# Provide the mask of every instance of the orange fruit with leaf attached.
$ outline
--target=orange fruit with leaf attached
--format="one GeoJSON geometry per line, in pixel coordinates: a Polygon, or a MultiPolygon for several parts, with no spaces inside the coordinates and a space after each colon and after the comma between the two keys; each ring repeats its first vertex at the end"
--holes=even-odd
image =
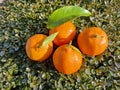
{"type": "Polygon", "coordinates": [[[78,44],[79,49],[85,54],[89,56],[95,56],[100,54],[104,52],[108,45],[108,38],[106,33],[101,29],[97,27],[89,27],[91,28],[87,28],[82,31],[78,36],[77,42],[78,44]]]}
{"type": "Polygon", "coordinates": [[[51,41],[50,43],[46,45],[42,45],[43,41],[47,38],[47,36],[43,34],[36,34],[32,36],[27,40],[26,47],[26,51],[27,55],[31,60],[36,61],[42,62],[43,61],[47,59],[51,54],[53,50],[53,44],[51,41]]]}
{"type": "Polygon", "coordinates": [[[57,48],[53,54],[53,63],[56,69],[60,72],[64,74],[71,74],[77,72],[80,68],[82,64],[82,56],[79,50],[75,47],[71,45],[66,44],[61,46],[60,46],[57,48]]]}
{"type": "Polygon", "coordinates": [[[49,34],[54,34],[52,33],[58,32],[59,33],[56,37],[53,42],[57,45],[59,46],[64,44],[68,44],[71,40],[73,40],[76,34],[76,29],[75,25],[71,22],[65,22],[67,23],[63,23],[62,25],[55,27],[57,28],[50,29],[49,34]]]}

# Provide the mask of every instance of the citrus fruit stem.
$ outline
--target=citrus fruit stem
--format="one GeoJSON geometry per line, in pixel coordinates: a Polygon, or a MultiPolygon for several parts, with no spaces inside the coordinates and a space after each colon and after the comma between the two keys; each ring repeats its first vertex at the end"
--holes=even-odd
{"type": "Polygon", "coordinates": [[[41,48],[41,45],[39,45],[38,48],[41,48]]]}
{"type": "Polygon", "coordinates": [[[68,47],[69,49],[72,44],[72,40],[71,40],[68,45],[68,47]]]}
{"type": "Polygon", "coordinates": [[[94,34],[93,36],[94,38],[98,38],[100,36],[98,34],[94,34]]]}
{"type": "Polygon", "coordinates": [[[93,37],[96,38],[103,38],[104,36],[96,34],[94,34],[93,37]]]}

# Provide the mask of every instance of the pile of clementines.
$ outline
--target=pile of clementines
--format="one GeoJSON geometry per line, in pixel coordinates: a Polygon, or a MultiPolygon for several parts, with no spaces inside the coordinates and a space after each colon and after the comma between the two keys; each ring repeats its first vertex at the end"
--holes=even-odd
{"type": "Polygon", "coordinates": [[[76,47],[72,45],[71,41],[75,38],[76,34],[76,29],[75,25],[71,22],[70,21],[65,23],[64,23],[54,28],[49,30],[49,36],[47,36],[43,34],[36,34],[32,36],[27,40],[26,47],[26,52],[28,57],[32,60],[40,62],[47,60],[51,55],[53,53],[52,58],[53,62],[54,65],[56,69],[60,72],[64,74],[71,74],[77,72],[80,68],[82,64],[82,56],[81,52],[89,56],[95,56],[100,54],[104,52],[108,45],[108,38],[106,33],[101,29],[97,27],[94,27],[86,28],[79,34],[77,38],[77,42],[79,49],[76,47]],[[58,46],[58,48],[53,52],[53,46],[53,43],[58,46]]]}

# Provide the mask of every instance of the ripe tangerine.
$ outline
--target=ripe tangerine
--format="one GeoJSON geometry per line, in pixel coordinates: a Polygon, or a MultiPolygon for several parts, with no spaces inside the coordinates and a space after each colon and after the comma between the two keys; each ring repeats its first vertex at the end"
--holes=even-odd
{"type": "Polygon", "coordinates": [[[48,45],[42,46],[41,45],[45,39],[46,37],[47,39],[47,36],[43,34],[36,34],[32,36],[27,40],[26,47],[26,51],[27,55],[31,60],[36,61],[42,62],[43,61],[47,59],[51,54],[53,50],[53,44],[51,41],[48,45]]]}
{"type": "Polygon", "coordinates": [[[77,72],[80,68],[82,64],[82,56],[80,52],[77,48],[71,45],[69,46],[68,44],[64,44],[66,45],[63,45],[57,48],[54,53],[53,56],[53,63],[56,69],[60,72],[64,74],[71,74],[77,72]]]}
{"type": "Polygon", "coordinates": [[[76,34],[76,29],[75,25],[71,22],[67,22],[59,26],[57,26],[57,27],[50,30],[49,33],[50,34],[54,34],[52,33],[58,32],[59,33],[56,37],[53,42],[57,45],[60,46],[64,44],[68,44],[71,40],[73,40],[76,34]]]}
{"type": "Polygon", "coordinates": [[[85,54],[89,56],[93,56],[98,55],[104,52],[108,45],[108,38],[106,33],[101,29],[97,27],[90,27],[92,28],[87,28],[82,31],[78,36],[77,41],[79,49],[85,54]]]}

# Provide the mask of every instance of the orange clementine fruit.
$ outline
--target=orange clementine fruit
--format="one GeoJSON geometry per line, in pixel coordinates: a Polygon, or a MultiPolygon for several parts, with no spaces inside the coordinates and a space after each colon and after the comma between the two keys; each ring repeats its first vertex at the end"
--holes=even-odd
{"type": "Polygon", "coordinates": [[[78,44],[79,49],[85,54],[89,56],[93,56],[98,55],[104,52],[108,45],[108,38],[106,33],[101,29],[97,27],[90,27],[92,28],[87,28],[82,31],[78,36],[77,42],[78,44]]]}
{"type": "Polygon", "coordinates": [[[49,44],[42,46],[41,46],[43,42],[47,37],[46,35],[42,34],[36,34],[32,36],[27,40],[26,47],[26,52],[28,57],[32,60],[41,62],[47,59],[51,54],[53,50],[53,44],[51,41],[49,44]]]}
{"type": "Polygon", "coordinates": [[[57,45],[59,46],[64,44],[68,44],[71,40],[73,40],[76,34],[76,29],[75,25],[71,22],[67,22],[59,26],[57,26],[57,27],[50,30],[49,33],[50,34],[54,34],[52,33],[58,32],[59,33],[56,37],[53,42],[57,45]]]}
{"type": "Polygon", "coordinates": [[[66,45],[59,46],[55,51],[53,54],[53,63],[56,69],[60,72],[64,74],[71,74],[77,72],[80,68],[82,64],[82,56],[80,52],[79,52],[77,48],[71,45],[69,46],[68,44],[64,44],[66,45]]]}

